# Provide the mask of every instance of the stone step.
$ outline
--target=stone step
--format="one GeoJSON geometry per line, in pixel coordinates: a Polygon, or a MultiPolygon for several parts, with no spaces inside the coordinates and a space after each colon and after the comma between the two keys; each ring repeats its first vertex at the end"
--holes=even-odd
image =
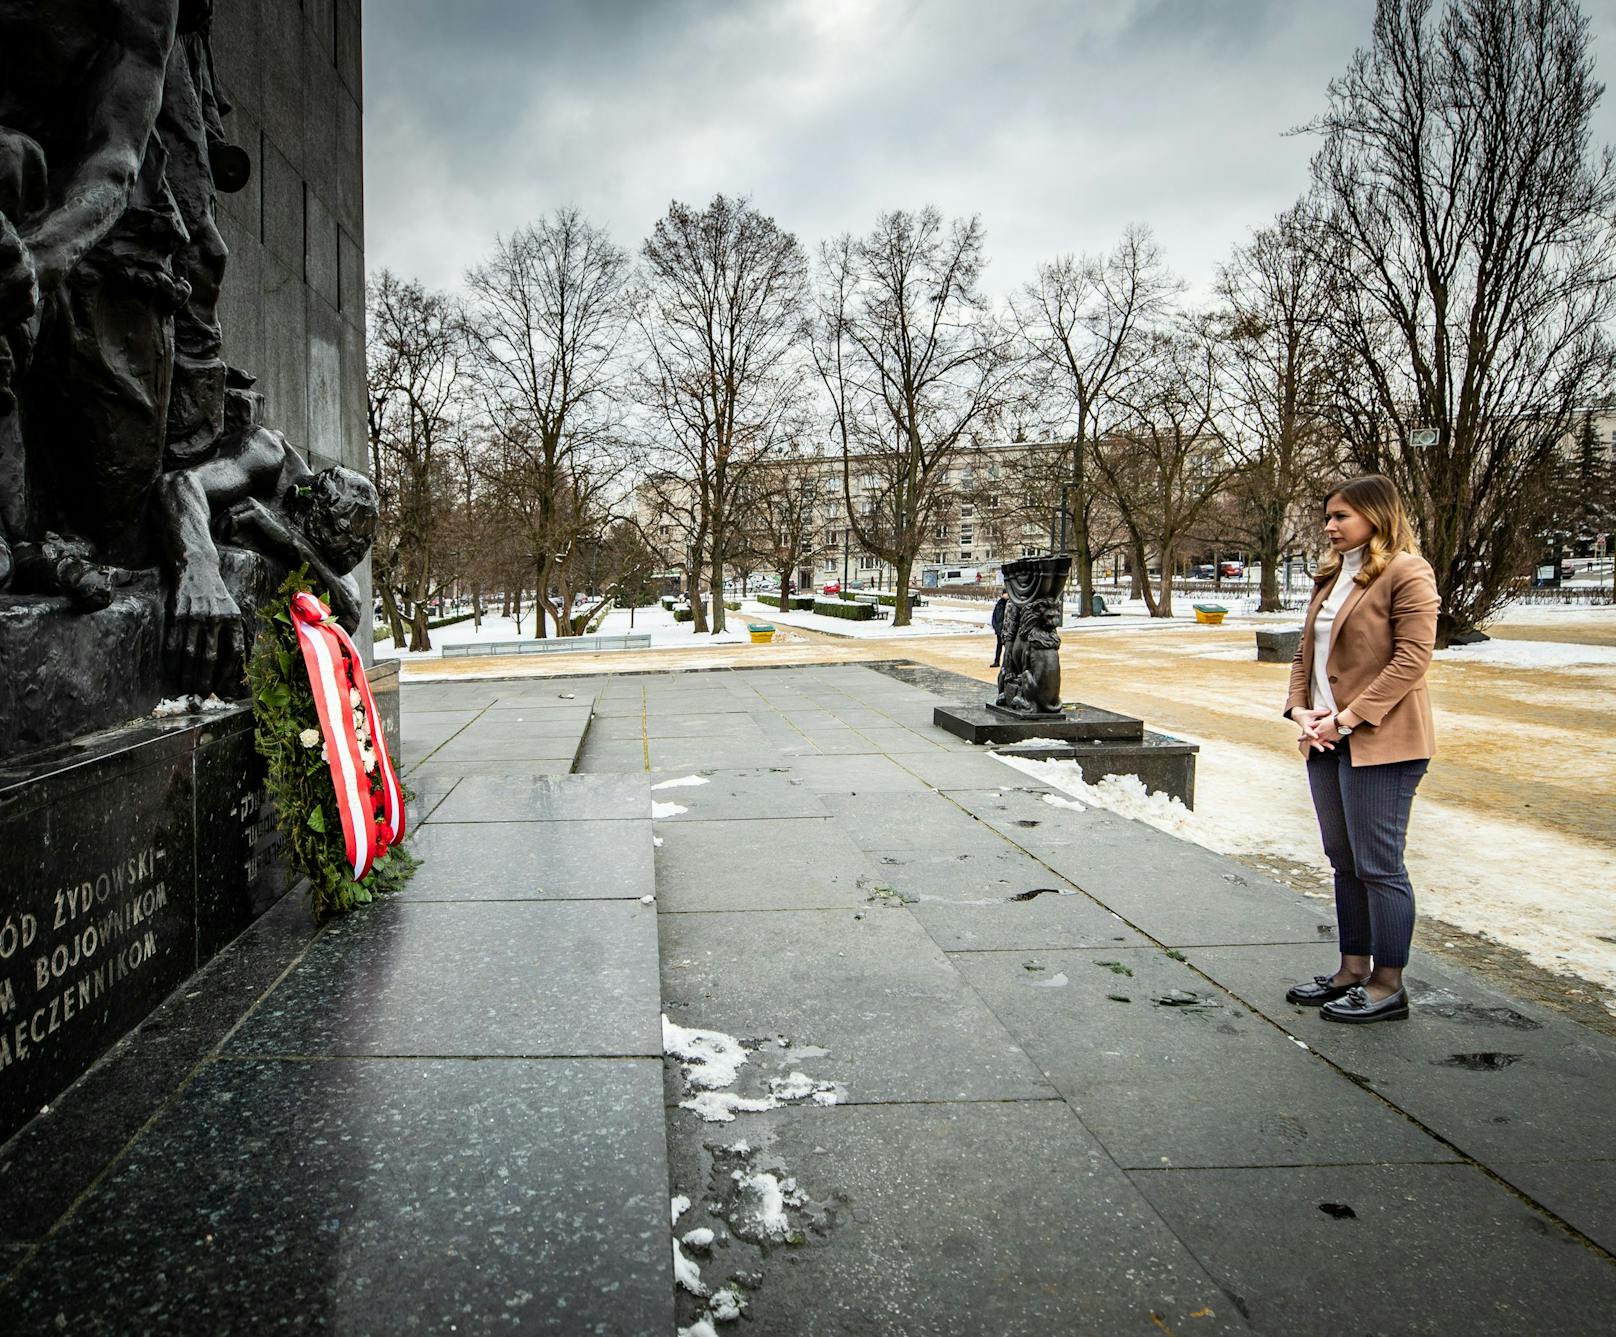
{"type": "MultiPolygon", "coordinates": [[[[0,1241],[0,1268],[14,1269],[5,1299],[21,1330],[244,1330],[276,1321],[354,1331],[560,1329],[581,1332],[671,1332],[673,1316],[650,795],[647,776],[541,775],[515,764],[502,775],[484,770],[453,779],[419,820],[414,846],[425,862],[408,888],[388,901],[323,928],[229,1034],[216,1027],[198,1066],[168,1068],[157,1115],[116,1155],[117,1139],[90,1139],[101,1158],[74,1193],[45,1194],[46,1176],[34,1176],[26,1238],[0,1241]]],[[[63,1163],[46,1119],[28,1129],[30,1161],[63,1163]]],[[[142,1080],[133,1066],[100,1083],[103,1094],[142,1080]]],[[[81,1120],[62,1120],[89,1162],[81,1120]]]]}

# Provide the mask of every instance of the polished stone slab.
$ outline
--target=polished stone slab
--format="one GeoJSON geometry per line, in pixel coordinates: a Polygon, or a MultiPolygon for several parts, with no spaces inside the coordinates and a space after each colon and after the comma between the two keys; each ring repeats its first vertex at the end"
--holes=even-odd
{"type": "Polygon", "coordinates": [[[1019,719],[992,709],[986,703],[971,706],[952,704],[935,707],[932,721],[936,727],[976,745],[1020,743],[1029,738],[1057,738],[1070,741],[1099,739],[1136,740],[1142,736],[1143,724],[1140,719],[1091,706],[1075,704],[1064,707],[1059,718],[1039,719],[1019,719]]]}
{"type": "Polygon", "coordinates": [[[655,803],[676,805],[687,810],[664,819],[670,824],[717,820],[764,819],[791,817],[822,817],[831,815],[817,793],[794,779],[785,765],[772,766],[731,768],[708,767],[693,769],[687,776],[671,775],[667,779],[701,778],[707,783],[656,788],[667,780],[653,776],[651,794],[655,803]]]}
{"type": "Polygon", "coordinates": [[[424,777],[415,772],[403,777],[405,788],[409,796],[406,805],[407,828],[413,830],[425,822],[460,781],[462,777],[458,775],[435,775],[424,777]]]}
{"type": "Polygon", "coordinates": [[[1175,1233],[1248,1312],[1254,1329],[1267,1333],[1380,1333],[1511,1337],[1523,1333],[1591,1333],[1605,1330],[1616,1298],[1616,1268],[1472,1166],[1361,1165],[1314,1168],[1139,1171],[1131,1176],[1175,1233]]]}
{"type": "Polygon", "coordinates": [[[531,761],[557,761],[566,763],[569,768],[579,749],[583,734],[576,728],[563,733],[547,733],[524,737],[500,737],[488,732],[473,737],[468,730],[438,747],[430,757],[430,765],[437,767],[494,761],[518,765],[531,761]]]}
{"type": "Polygon", "coordinates": [[[941,735],[927,733],[903,727],[892,721],[883,727],[862,727],[858,731],[873,751],[893,757],[906,758],[911,755],[927,755],[942,751],[956,750],[952,741],[941,735]]]}
{"type": "Polygon", "coordinates": [[[1123,1167],[1329,1164],[1371,1161],[1427,1162],[1453,1160],[1453,1153],[1190,969],[1154,949],[964,954],[950,959],[1123,1167]]]}
{"type": "Polygon", "coordinates": [[[983,789],[1009,785],[1024,785],[1029,783],[1025,776],[993,758],[991,754],[950,749],[945,751],[907,753],[901,759],[902,766],[932,787],[943,790],[956,789],[983,789]]]}
{"type": "Polygon", "coordinates": [[[602,820],[639,819],[651,816],[646,777],[642,775],[579,775],[537,776],[514,773],[506,777],[469,773],[432,815],[432,820],[462,822],[602,820]]]}
{"type": "Polygon", "coordinates": [[[646,769],[647,750],[642,742],[637,740],[609,741],[598,739],[592,728],[574,764],[575,773],[605,774],[643,773],[646,769]]]}
{"type": "Polygon", "coordinates": [[[239,1055],[563,1056],[660,1054],[655,907],[634,902],[556,902],[485,903],[393,902],[329,926],[294,969],[230,1038],[227,1051],[239,1055]]]}
{"type": "Polygon", "coordinates": [[[662,842],[655,852],[659,911],[664,914],[705,911],[860,908],[869,894],[870,860],[824,817],[658,822],[658,835],[662,842]]]}
{"type": "Polygon", "coordinates": [[[1334,939],[1333,911],[1229,859],[1138,822],[1091,809],[1081,815],[1085,839],[1079,843],[1040,841],[1037,828],[1016,840],[1037,851],[1053,869],[1123,916],[1140,930],[1170,946],[1288,942],[1313,944],[1323,940],[1320,930],[1334,939]]]}
{"type": "Polygon", "coordinates": [[[1309,949],[1296,946],[1188,949],[1189,961],[1393,1103],[1480,1161],[1605,1159],[1616,1144],[1616,1042],[1567,1020],[1514,1001],[1470,975],[1416,953],[1405,975],[1413,1013],[1409,1021],[1358,1027],[1325,1022],[1313,1009],[1300,1009],[1282,1001],[1285,985],[1335,964],[1332,946],[1309,949]]]}
{"type": "Polygon", "coordinates": [[[456,901],[631,899],[655,893],[651,822],[624,820],[541,823],[429,823],[415,834],[410,849],[423,863],[393,901],[433,900],[456,901]]]}
{"type": "Polygon", "coordinates": [[[652,769],[664,771],[689,771],[707,768],[743,769],[765,767],[781,762],[782,750],[761,738],[748,740],[743,739],[653,738],[648,742],[652,769]]]}
{"type": "Polygon", "coordinates": [[[791,776],[800,780],[805,788],[817,792],[850,795],[893,792],[924,793],[927,787],[923,781],[888,756],[876,755],[854,756],[813,756],[794,757],[789,764],[791,776]]]}
{"type": "Polygon", "coordinates": [[[301,894],[286,895],[171,995],[75,1082],[51,1100],[49,1114],[34,1118],[0,1147],[0,1238],[41,1239],[148,1119],[298,957],[318,932],[301,894]]]}
{"type": "Polygon", "coordinates": [[[6,1328],[16,1333],[202,1333],[289,1331],[488,1334],[530,1331],[611,1334],[672,1332],[667,1183],[656,1063],[643,1060],[211,1062],[5,1290],[6,1328]]]}
{"type": "MultiPolygon", "coordinates": [[[[983,909],[1009,902],[1012,897],[1037,892],[1040,887],[1074,891],[1071,884],[1010,842],[995,837],[987,844],[971,842],[944,853],[919,844],[887,849],[876,846],[865,851],[874,864],[873,878],[897,893],[904,900],[922,907],[944,901],[983,909]]],[[[1129,930],[1112,916],[1119,935],[1129,930]]]]}
{"type": "MultiPolygon", "coordinates": [[[[1116,946],[1145,946],[1148,940],[1128,927],[1112,913],[1058,878],[1047,876],[1025,890],[1004,896],[986,895],[957,898],[923,894],[908,908],[936,943],[947,952],[992,951],[1037,951],[1067,948],[1104,949],[1116,946]]],[[[890,881],[888,870],[882,870],[875,881],[890,881]]]]}
{"type": "Polygon", "coordinates": [[[749,713],[740,710],[718,714],[685,713],[677,709],[654,704],[648,709],[644,730],[651,739],[713,738],[762,740],[762,735],[756,722],[749,713]]]}
{"type": "MultiPolygon", "coordinates": [[[[683,1026],[717,1030],[740,1037],[786,1035],[794,1046],[817,1046],[830,1052],[816,1061],[811,1076],[843,1084],[851,1101],[1026,1099],[1054,1094],[1028,1058],[916,922],[900,908],[872,907],[859,918],[845,910],[663,915],[660,922],[664,996],[670,1018],[683,1026]]],[[[742,1070],[738,1091],[760,1080],[758,1064],[742,1070]]]]}
{"type": "Polygon", "coordinates": [[[853,841],[866,851],[911,850],[934,853],[942,850],[954,855],[997,850],[1007,844],[1001,836],[936,793],[888,793],[876,795],[821,795],[821,801],[853,841]]]}
{"type": "MultiPolygon", "coordinates": [[[[1147,1205],[1064,1104],[1037,1101],[787,1109],[712,1126],[681,1110],[670,1116],[671,1186],[694,1201],[680,1225],[718,1227],[722,1241],[703,1261],[703,1279],[717,1285],[739,1273],[748,1273],[748,1330],[782,1337],[831,1333],[994,1334],[998,1337],[1051,1337],[1055,1334],[1216,1334],[1248,1331],[1234,1304],[1147,1205]],[[804,1246],[763,1248],[748,1239],[746,1202],[733,1174],[794,1180],[804,1205],[786,1208],[787,1224],[806,1240],[804,1246]]],[[[679,1322],[692,1322],[700,1307],[681,1295],[679,1322]]]]}
{"type": "Polygon", "coordinates": [[[1607,1251],[1616,1254],[1616,1159],[1565,1161],[1490,1161],[1487,1168],[1607,1251]]]}
{"type": "Polygon", "coordinates": [[[499,780],[531,780],[543,777],[565,777],[572,773],[573,761],[566,756],[547,759],[527,757],[504,759],[441,761],[434,755],[417,766],[407,777],[412,783],[416,778],[438,781],[475,777],[499,780]]]}

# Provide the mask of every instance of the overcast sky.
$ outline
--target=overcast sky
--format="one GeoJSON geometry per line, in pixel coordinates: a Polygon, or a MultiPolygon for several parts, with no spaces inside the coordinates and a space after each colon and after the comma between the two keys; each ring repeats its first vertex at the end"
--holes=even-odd
{"type": "MultiPolygon", "coordinates": [[[[1286,135],[1323,110],[1326,84],[1367,39],[1374,0],[707,0],[369,0],[365,7],[366,263],[451,288],[494,238],[562,204],[576,205],[633,251],[674,198],[700,206],[715,193],[745,194],[810,247],[842,231],[867,232],[880,210],[935,204],[949,215],[980,213],[988,236],[988,289],[1003,295],[1055,254],[1107,249],[1130,221],[1151,226],[1178,272],[1201,290],[1230,248],[1296,198],[1305,186],[1311,137],[1286,135]]],[[[1616,64],[1616,3],[1584,3],[1594,20],[1596,58],[1607,83],[1616,64]]],[[[1616,143],[1616,91],[1599,110],[1600,141],[1616,143]]]]}

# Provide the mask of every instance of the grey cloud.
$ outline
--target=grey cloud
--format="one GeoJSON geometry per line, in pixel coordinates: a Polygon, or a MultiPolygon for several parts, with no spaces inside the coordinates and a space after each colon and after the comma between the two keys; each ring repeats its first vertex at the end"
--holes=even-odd
{"type": "MultiPolygon", "coordinates": [[[[1373,0],[1152,0],[1084,5],[1065,0],[922,0],[762,0],[731,4],[613,0],[502,4],[487,0],[395,0],[366,6],[368,259],[447,287],[502,233],[562,203],[577,204],[632,249],[674,197],[700,203],[717,191],[744,193],[811,244],[844,230],[865,231],[881,209],[934,202],[948,213],[980,213],[988,229],[992,287],[1005,291],[1054,254],[1107,247],[1131,220],[1153,225],[1177,269],[1201,283],[1234,243],[1292,201],[1305,184],[1310,142],[1284,133],[1322,110],[1326,85],[1368,35],[1373,0]]],[[[1600,49],[1616,49],[1616,20],[1600,19],[1600,49]]],[[[1603,140],[1616,141],[1616,105],[1602,108],[1603,140]]]]}

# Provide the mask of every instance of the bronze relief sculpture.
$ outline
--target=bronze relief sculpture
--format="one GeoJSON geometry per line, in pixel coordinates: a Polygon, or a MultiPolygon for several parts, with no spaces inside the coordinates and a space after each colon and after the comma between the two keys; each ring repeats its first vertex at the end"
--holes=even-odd
{"type": "MultiPolygon", "coordinates": [[[[261,593],[287,565],[308,562],[351,632],[364,614],[353,572],[367,552],[376,522],[376,494],[364,476],[340,468],[314,473],[286,439],[264,426],[251,375],[225,366],[217,304],[229,254],[213,212],[218,191],[241,189],[251,173],[247,155],[224,137],[225,102],[215,79],[210,41],[213,0],[0,0],[0,614],[95,617],[125,591],[147,591],[167,653],[145,697],[184,691],[242,694],[241,657],[254,631],[248,586],[261,593]]],[[[25,668],[0,664],[0,675],[42,672],[38,657],[25,668]]],[[[150,708],[132,698],[126,715],[150,708]]],[[[78,732],[64,719],[54,732],[78,732]]]]}

